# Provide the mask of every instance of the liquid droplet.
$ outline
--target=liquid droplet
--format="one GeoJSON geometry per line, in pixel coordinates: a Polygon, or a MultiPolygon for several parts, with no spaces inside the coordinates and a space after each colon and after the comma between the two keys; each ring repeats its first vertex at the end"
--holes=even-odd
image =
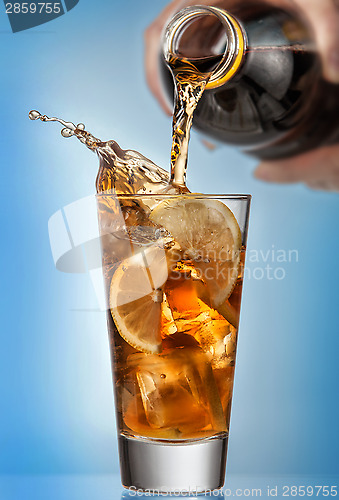
{"type": "Polygon", "coordinates": [[[70,137],[74,135],[74,131],[68,128],[63,128],[61,131],[61,135],[66,138],[70,137]]]}
{"type": "Polygon", "coordinates": [[[31,110],[29,113],[29,117],[31,120],[35,120],[39,119],[41,115],[38,111],[35,110],[31,110]]]}
{"type": "Polygon", "coordinates": [[[35,110],[31,110],[29,113],[29,117],[31,120],[35,120],[39,119],[43,122],[57,122],[63,125],[64,127],[61,131],[61,135],[66,138],[70,137],[75,136],[84,144],[94,152],[97,148],[99,143],[101,143],[100,139],[95,138],[91,133],[86,131],[84,123],[79,123],[76,127],[74,123],[54,117],[48,117],[47,115],[43,115],[39,112],[35,110]]]}

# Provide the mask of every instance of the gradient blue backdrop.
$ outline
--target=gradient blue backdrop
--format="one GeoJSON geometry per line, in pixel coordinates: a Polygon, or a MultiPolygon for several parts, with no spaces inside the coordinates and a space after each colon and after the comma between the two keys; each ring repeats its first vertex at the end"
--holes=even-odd
{"type": "MultiPolygon", "coordinates": [[[[1,410],[0,415],[0,474],[108,473],[118,471],[118,466],[109,355],[104,313],[87,311],[98,306],[88,275],[65,275],[55,270],[50,251],[47,228],[48,218],[59,208],[94,192],[97,158],[74,139],[62,139],[58,125],[28,121],[29,109],[85,124],[99,138],[117,140],[123,148],[135,148],[166,168],[169,163],[170,121],[162,112],[146,87],[143,68],[143,30],[166,4],[166,0],[127,0],[123,2],[81,0],[73,10],[50,23],[16,34],[12,33],[3,5],[0,6],[2,132],[1,137],[2,171],[1,192],[1,284],[2,332],[0,355],[1,410]]],[[[285,280],[249,279],[245,284],[228,461],[228,472],[276,477],[280,475],[338,475],[339,419],[338,386],[338,284],[339,280],[338,195],[311,191],[300,185],[290,186],[267,185],[252,178],[255,161],[224,145],[212,152],[204,148],[198,135],[193,132],[190,149],[188,183],[191,191],[252,193],[253,199],[248,248],[265,251],[272,249],[298,249],[299,261],[285,264],[285,280]]],[[[247,262],[250,269],[264,264],[247,262]]]]}

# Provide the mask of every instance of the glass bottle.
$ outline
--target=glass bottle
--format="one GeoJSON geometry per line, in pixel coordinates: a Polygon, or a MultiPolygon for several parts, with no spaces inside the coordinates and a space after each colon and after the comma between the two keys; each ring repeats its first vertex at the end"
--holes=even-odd
{"type": "Polygon", "coordinates": [[[266,4],[240,4],[229,12],[214,6],[194,6],[183,9],[172,18],[164,32],[162,72],[165,88],[169,96],[173,95],[173,81],[165,61],[172,57],[194,61],[195,67],[201,71],[214,68],[210,79],[195,112],[192,126],[214,139],[241,147],[244,151],[261,158],[272,159],[295,155],[322,145],[328,145],[339,141],[339,85],[330,84],[322,78],[321,63],[310,28],[295,12],[282,10],[266,4]]]}

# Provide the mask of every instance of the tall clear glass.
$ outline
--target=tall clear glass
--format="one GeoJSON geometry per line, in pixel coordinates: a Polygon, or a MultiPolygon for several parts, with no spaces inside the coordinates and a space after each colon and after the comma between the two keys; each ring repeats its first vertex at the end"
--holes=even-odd
{"type": "Polygon", "coordinates": [[[107,317],[110,342],[122,483],[126,487],[163,492],[179,491],[202,492],[222,487],[224,480],[242,287],[250,201],[250,195],[206,195],[196,194],[174,195],[117,195],[110,193],[100,193],[97,197],[104,275],[107,298],[107,317]]]}

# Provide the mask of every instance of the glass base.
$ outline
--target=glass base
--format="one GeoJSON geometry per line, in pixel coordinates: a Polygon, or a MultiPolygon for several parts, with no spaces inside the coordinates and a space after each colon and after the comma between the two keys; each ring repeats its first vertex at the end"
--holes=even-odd
{"type": "Polygon", "coordinates": [[[196,441],[192,440],[177,442],[154,441],[118,436],[122,483],[124,487],[143,490],[155,490],[160,493],[178,492],[201,493],[220,488],[224,485],[228,435],[196,441]]]}

